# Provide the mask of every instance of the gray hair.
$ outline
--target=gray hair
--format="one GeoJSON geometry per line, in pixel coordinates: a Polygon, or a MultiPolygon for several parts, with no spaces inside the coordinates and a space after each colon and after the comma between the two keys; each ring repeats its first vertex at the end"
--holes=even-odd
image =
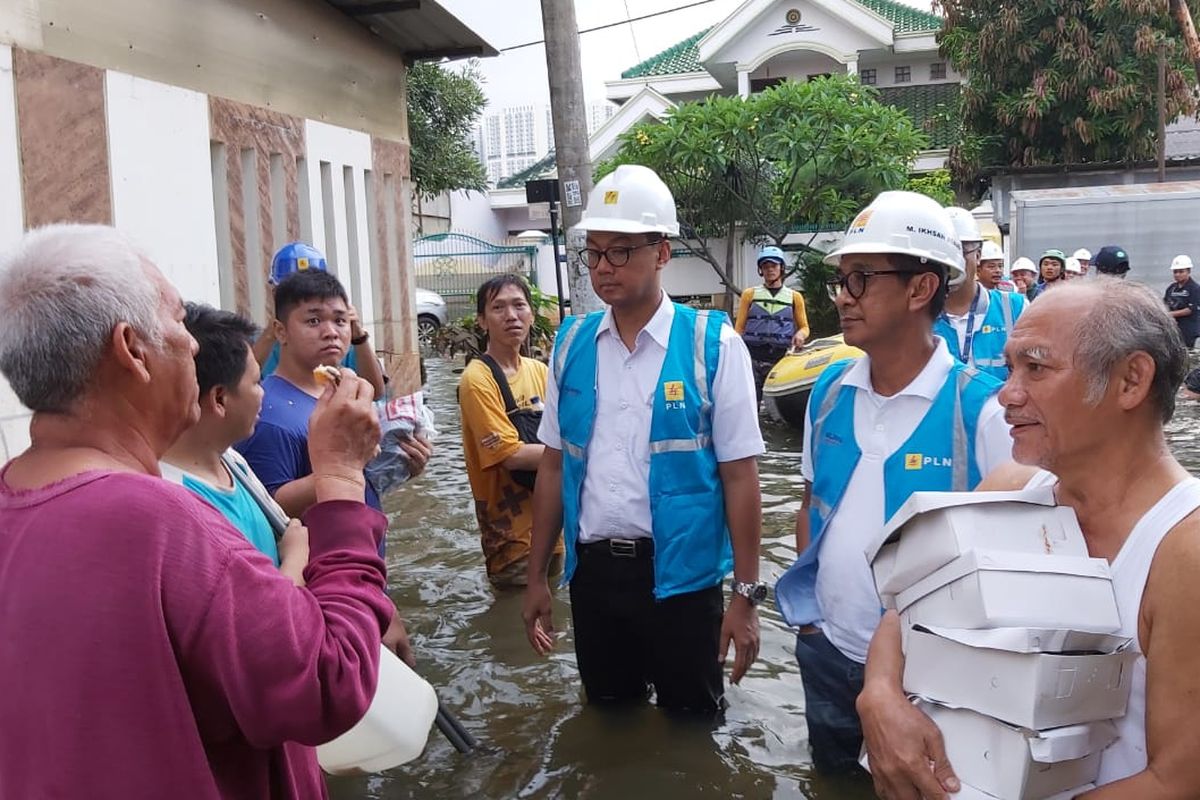
{"type": "Polygon", "coordinates": [[[1163,422],[1169,422],[1174,413],[1176,394],[1186,374],[1188,366],[1187,352],[1175,321],[1167,312],[1160,298],[1143,285],[1113,278],[1100,277],[1082,284],[1073,282],[1053,290],[1092,289],[1098,296],[1077,324],[1074,362],[1087,376],[1089,390],[1085,399],[1089,404],[1097,404],[1108,389],[1109,375],[1119,360],[1139,351],[1147,353],[1153,360],[1155,368],[1149,399],[1157,409],[1163,422]]]}
{"type": "Polygon", "coordinates": [[[145,258],[124,235],[109,226],[57,224],[27,232],[15,247],[0,257],[0,369],[23,404],[34,412],[65,413],[84,394],[110,342],[114,327],[124,321],[156,346],[161,346],[161,329],[159,321],[160,290],[144,271],[145,258]]]}

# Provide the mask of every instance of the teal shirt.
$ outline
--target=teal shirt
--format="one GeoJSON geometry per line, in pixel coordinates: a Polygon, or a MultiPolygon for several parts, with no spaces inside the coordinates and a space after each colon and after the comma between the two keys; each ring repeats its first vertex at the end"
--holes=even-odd
{"type": "Polygon", "coordinates": [[[272,559],[277,567],[280,563],[277,544],[268,520],[249,491],[239,482],[234,480],[232,489],[217,487],[191,474],[163,462],[160,466],[164,479],[180,484],[203,499],[219,511],[233,526],[239,530],[254,547],[272,559]]]}
{"type": "MultiPolygon", "coordinates": [[[[266,360],[261,367],[261,378],[265,378],[273,374],[277,369],[280,357],[280,346],[277,341],[273,346],[266,360]]],[[[357,374],[357,358],[352,346],[342,361],[342,366],[355,371],[357,374]]]]}

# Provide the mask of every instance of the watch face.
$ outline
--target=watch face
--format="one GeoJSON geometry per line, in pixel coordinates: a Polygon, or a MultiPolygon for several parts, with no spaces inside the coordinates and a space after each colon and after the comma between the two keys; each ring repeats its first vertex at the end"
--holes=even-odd
{"type": "Polygon", "coordinates": [[[765,583],[758,583],[751,589],[750,599],[756,603],[760,603],[766,599],[768,594],[768,589],[765,583]]]}

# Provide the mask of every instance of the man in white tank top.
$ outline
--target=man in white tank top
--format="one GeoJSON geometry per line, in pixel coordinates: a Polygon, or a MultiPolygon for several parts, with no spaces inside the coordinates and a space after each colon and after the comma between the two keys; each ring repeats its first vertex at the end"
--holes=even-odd
{"type": "MultiPolygon", "coordinates": [[[[1006,490],[1053,483],[1058,502],[1076,510],[1091,556],[1110,560],[1124,635],[1133,639],[1139,652],[1128,713],[1117,724],[1121,737],[1103,753],[1098,788],[1081,796],[1088,800],[1178,798],[1200,796],[1200,579],[1200,484],[1170,454],[1163,432],[1188,363],[1176,325],[1157,298],[1141,285],[1103,279],[1069,284],[1049,294],[1023,314],[1006,345],[1013,373],[999,395],[1012,428],[1014,464],[997,469],[977,489],[1006,490]]],[[[877,792],[890,800],[941,798],[960,788],[937,729],[927,717],[907,702],[901,689],[900,621],[891,611],[880,624],[869,650],[865,684],[858,703],[877,792]]]]}

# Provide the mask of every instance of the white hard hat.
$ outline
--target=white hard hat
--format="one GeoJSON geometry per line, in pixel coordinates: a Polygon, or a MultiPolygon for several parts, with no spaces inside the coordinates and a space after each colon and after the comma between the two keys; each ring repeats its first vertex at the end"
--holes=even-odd
{"type": "Polygon", "coordinates": [[[1192,259],[1186,254],[1180,254],[1174,258],[1171,264],[1171,270],[1191,270],[1193,267],[1192,259]]]}
{"type": "Polygon", "coordinates": [[[576,229],[583,231],[595,231],[621,233],[661,233],[668,236],[679,236],[679,228],[675,203],[669,188],[653,170],[641,165],[621,165],[598,182],[589,194],[588,204],[576,229]]]}
{"type": "Polygon", "coordinates": [[[1026,271],[1037,274],[1038,270],[1036,266],[1032,260],[1026,257],[1018,257],[1013,263],[1010,270],[1010,273],[1014,273],[1018,271],[1026,271]]]}
{"type": "Polygon", "coordinates": [[[960,242],[955,232],[953,223],[945,211],[937,202],[925,195],[907,191],[886,191],[879,194],[852,222],[840,247],[825,257],[825,263],[836,266],[844,255],[865,254],[902,254],[943,265],[947,268],[949,280],[952,284],[963,279],[965,265],[960,242]]]}
{"type": "Polygon", "coordinates": [[[1073,255],[1073,257],[1081,261],[1086,261],[1090,262],[1092,258],[1091,252],[1085,248],[1079,248],[1073,255]]]}
{"type": "Polygon", "coordinates": [[[964,243],[982,242],[983,238],[977,222],[971,212],[964,208],[958,207],[948,207],[944,210],[950,216],[959,240],[964,243]]]}
{"type": "Polygon", "coordinates": [[[1068,257],[1065,262],[1064,270],[1068,273],[1077,274],[1082,274],[1082,268],[1078,258],[1074,257],[1068,257]]]}
{"type": "Polygon", "coordinates": [[[990,240],[985,240],[982,245],[980,260],[985,261],[999,260],[1003,261],[1005,257],[1003,251],[999,245],[990,240]]]}

